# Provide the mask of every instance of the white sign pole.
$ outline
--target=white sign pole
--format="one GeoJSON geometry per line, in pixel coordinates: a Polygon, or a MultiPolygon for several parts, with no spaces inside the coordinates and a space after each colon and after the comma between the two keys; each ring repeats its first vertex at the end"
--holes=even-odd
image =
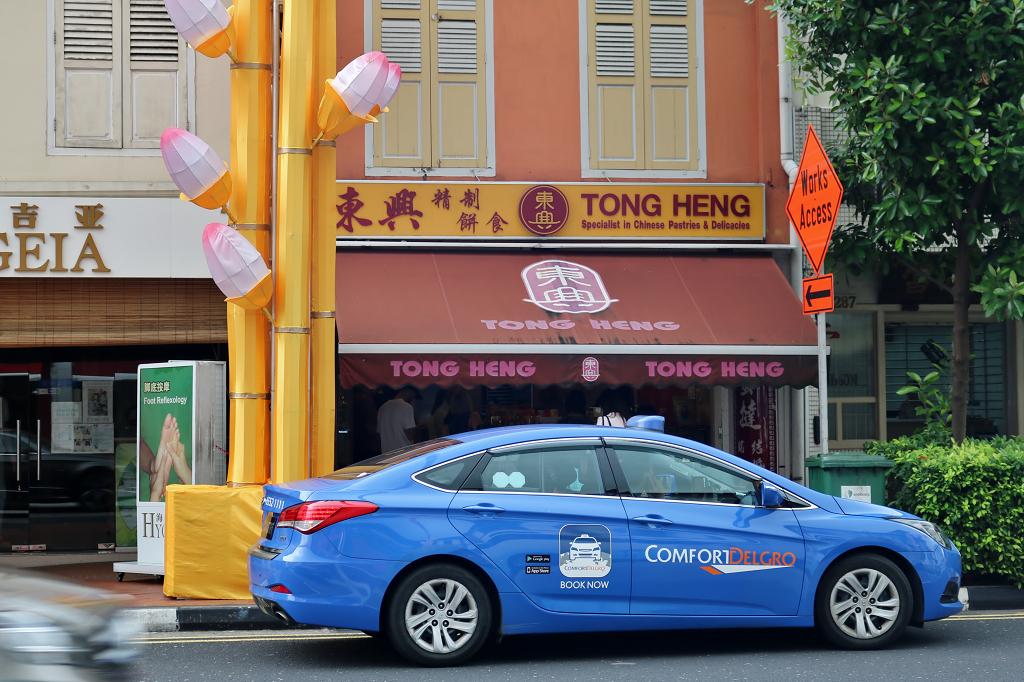
{"type": "Polygon", "coordinates": [[[817,317],[818,361],[819,404],[820,442],[820,454],[828,454],[828,401],[826,348],[826,313],[819,313],[817,317]]]}

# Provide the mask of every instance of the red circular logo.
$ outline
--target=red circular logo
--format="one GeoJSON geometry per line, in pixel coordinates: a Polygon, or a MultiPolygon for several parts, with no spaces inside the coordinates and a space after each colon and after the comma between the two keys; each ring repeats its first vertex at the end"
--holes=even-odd
{"type": "Polygon", "coordinates": [[[568,202],[564,194],[558,188],[548,185],[538,185],[531,188],[524,193],[519,204],[519,217],[522,224],[529,232],[539,236],[548,236],[554,234],[564,226],[567,221],[569,211],[568,202]]]}

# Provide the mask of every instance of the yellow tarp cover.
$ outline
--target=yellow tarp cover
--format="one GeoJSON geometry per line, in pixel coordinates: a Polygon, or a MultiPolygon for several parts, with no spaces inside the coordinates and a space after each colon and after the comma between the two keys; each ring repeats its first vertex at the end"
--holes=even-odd
{"type": "Polygon", "coordinates": [[[166,492],[165,566],[164,592],[166,596],[205,599],[251,599],[247,569],[247,549],[259,538],[262,517],[260,507],[263,495],[262,486],[228,487],[205,485],[169,485],[166,492]]]}

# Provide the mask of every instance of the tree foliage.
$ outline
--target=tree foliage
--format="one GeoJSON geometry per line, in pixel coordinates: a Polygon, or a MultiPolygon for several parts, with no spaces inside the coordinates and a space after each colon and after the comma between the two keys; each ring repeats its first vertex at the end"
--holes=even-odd
{"type": "Polygon", "coordinates": [[[969,360],[967,313],[972,289],[978,291],[987,313],[1001,317],[1024,318],[1024,80],[1024,0],[776,0],[766,8],[782,14],[792,33],[786,51],[803,76],[802,86],[809,94],[830,93],[844,133],[841,148],[832,150],[836,168],[863,222],[836,228],[829,263],[840,261],[851,274],[903,266],[953,295],[955,307],[952,380],[953,437],[963,440],[969,360]]]}

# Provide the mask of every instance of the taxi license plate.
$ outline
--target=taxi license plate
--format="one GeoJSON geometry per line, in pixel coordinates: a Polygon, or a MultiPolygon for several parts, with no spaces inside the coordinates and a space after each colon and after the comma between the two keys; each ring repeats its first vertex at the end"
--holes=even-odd
{"type": "Polygon", "coordinates": [[[272,537],[276,523],[276,515],[270,512],[269,512],[264,515],[264,519],[261,533],[261,537],[268,540],[272,539],[272,537]]]}

